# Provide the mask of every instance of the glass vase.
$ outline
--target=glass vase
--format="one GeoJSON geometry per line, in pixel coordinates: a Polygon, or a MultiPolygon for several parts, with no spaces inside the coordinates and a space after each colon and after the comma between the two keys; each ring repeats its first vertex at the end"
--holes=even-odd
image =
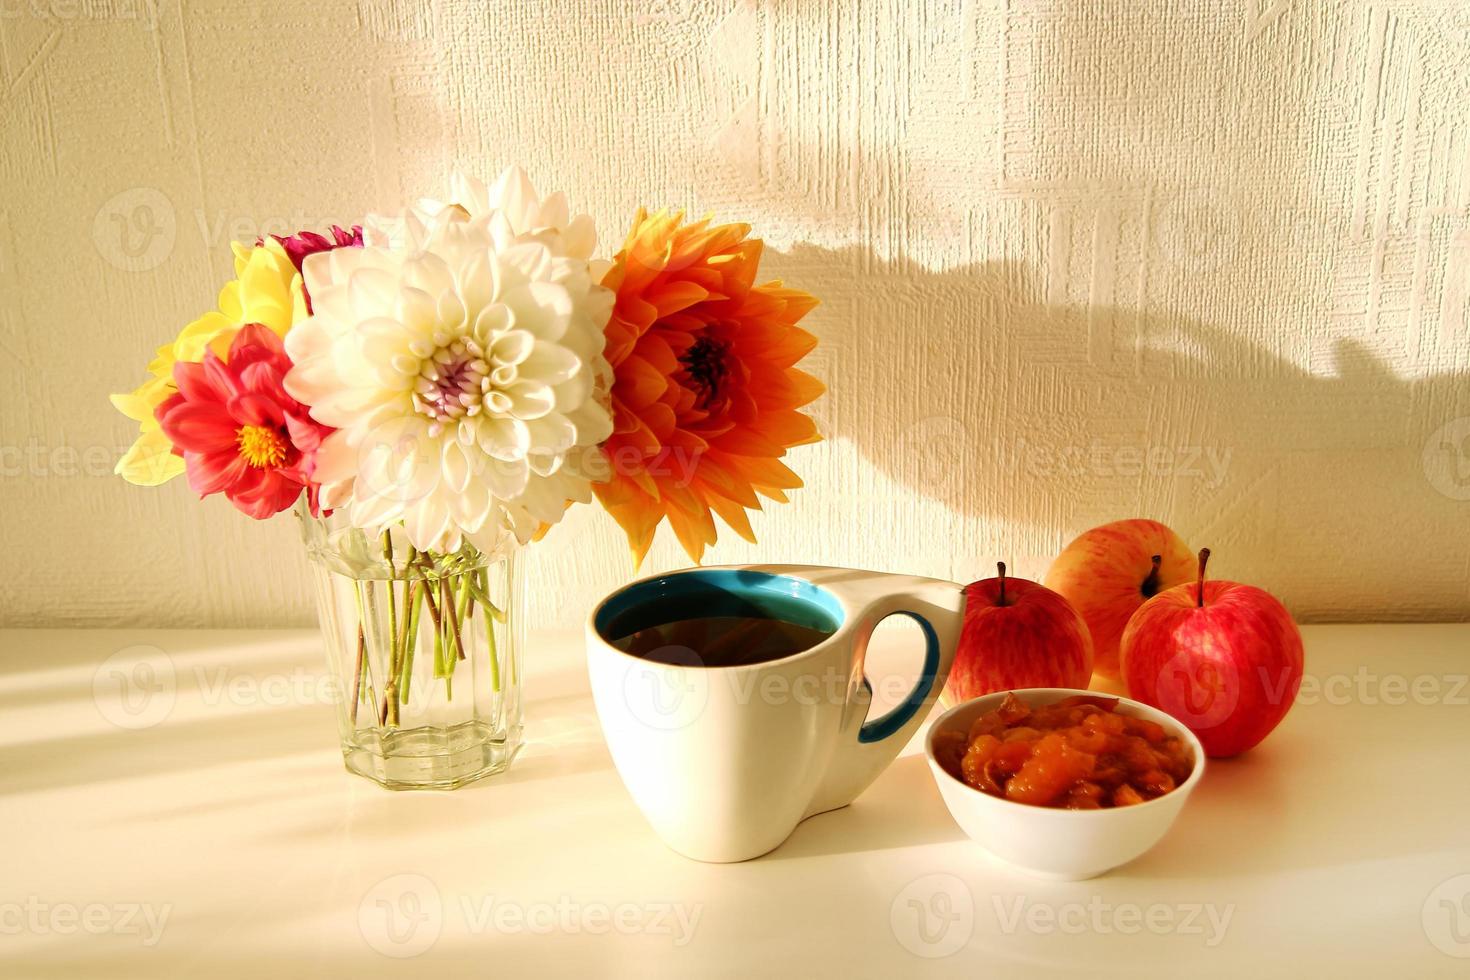
{"type": "Polygon", "coordinates": [[[372,537],[337,517],[315,518],[299,512],[304,542],[316,585],[318,613],[330,671],[338,690],[338,718],[345,768],[391,789],[452,789],[507,768],[521,745],[520,649],[523,642],[522,596],[516,568],[517,543],[508,532],[490,554],[467,544],[455,553],[418,552],[399,529],[372,537]]]}

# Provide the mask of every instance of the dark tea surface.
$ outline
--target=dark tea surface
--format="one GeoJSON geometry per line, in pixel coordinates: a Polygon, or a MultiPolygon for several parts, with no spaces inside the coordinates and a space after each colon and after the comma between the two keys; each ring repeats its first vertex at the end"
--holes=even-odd
{"type": "Polygon", "coordinates": [[[715,615],[686,618],[643,628],[609,641],[619,650],[653,662],[692,666],[721,667],[755,664],[784,658],[808,649],[825,640],[833,631],[767,617],[715,615]]]}

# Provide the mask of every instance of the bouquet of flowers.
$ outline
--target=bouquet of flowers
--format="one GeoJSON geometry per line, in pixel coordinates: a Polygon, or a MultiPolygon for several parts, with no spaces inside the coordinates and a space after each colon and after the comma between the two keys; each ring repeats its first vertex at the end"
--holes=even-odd
{"type": "Polygon", "coordinates": [[[297,506],[336,571],[356,579],[349,603],[323,603],[323,624],[342,618],[349,662],[355,658],[350,724],[356,730],[359,703],[373,704],[380,729],[403,728],[402,707],[413,695],[415,650],[434,645],[433,673],[452,698],[453,665],[466,657],[466,627],[479,617],[494,667],[495,624],[507,618],[485,572],[493,557],[543,535],[574,504],[598,500],[626,532],[635,562],[641,562],[664,521],[696,563],[717,537],[715,517],[753,542],[748,512],[802,484],[782,460],[788,448],[820,438],[803,408],[824,391],[821,383],[796,367],[817,341],[796,324],[817,301],[778,282],[756,283],[762,246],[746,225],[686,221],[682,213],[638,213],[620,252],[602,260],[590,215],[572,215],[563,193],[540,199],[524,173],[513,167],[491,185],[457,175],[447,201],[426,200],[396,216],[366,216],[361,225],[234,245],[236,278],[224,285],[217,305],[156,352],[143,385],[112,400],[141,430],[116,471],[132,483],[156,486],[182,474],[201,497],[220,493],[247,515],[262,520],[297,506]]]}

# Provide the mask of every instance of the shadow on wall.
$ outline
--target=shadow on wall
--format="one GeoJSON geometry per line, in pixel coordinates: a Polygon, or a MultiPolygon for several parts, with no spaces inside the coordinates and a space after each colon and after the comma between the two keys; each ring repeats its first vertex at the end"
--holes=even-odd
{"type": "MultiPolygon", "coordinates": [[[[858,499],[881,499],[883,479],[958,515],[996,556],[1053,554],[1073,535],[1098,523],[1129,516],[1152,516],[1173,524],[1193,545],[1214,548],[1219,576],[1250,581],[1277,592],[1304,619],[1465,619],[1468,559],[1470,547],[1470,387],[1464,374],[1402,378],[1353,341],[1336,345],[1334,375],[1316,376],[1246,338],[1189,317],[1044,302],[1034,273],[1024,264],[986,264],[934,273],[911,263],[883,263],[864,250],[799,247],[786,254],[770,253],[763,271],[826,298],[806,323],[822,337],[810,365],[831,389],[813,408],[827,438],[852,444],[864,464],[844,479],[858,499]]],[[[897,533],[922,536],[918,508],[899,505],[897,533]]],[[[871,534],[864,522],[848,522],[842,534],[871,534]]]]}
{"type": "MultiPolygon", "coordinates": [[[[1398,301],[1410,275],[1382,262],[1372,202],[1401,201],[1406,213],[1429,207],[1427,162],[1401,155],[1394,115],[1456,50],[1453,22],[1405,11],[1274,4],[1244,16],[1162,2],[1127,5],[1051,1],[977,6],[960,21],[932,20],[920,4],[839,17],[835,56],[804,60],[799,53],[833,32],[830,14],[787,3],[728,34],[751,80],[750,118],[715,134],[720,210],[760,213],[759,232],[787,241],[857,242],[859,247],[769,252],[764,270],[824,298],[807,322],[824,339],[811,364],[832,391],[815,406],[833,462],[800,468],[812,490],[800,520],[824,530],[815,547],[826,557],[954,555],[955,576],[1007,555],[1036,570],[1074,534],[1105,520],[1149,514],[1169,521],[1195,545],[1215,548],[1218,574],[1270,587],[1306,619],[1463,619],[1470,615],[1470,403],[1461,338],[1429,335],[1433,312],[1407,328],[1399,311],[1367,313],[1366,282],[1398,301]],[[965,265],[974,255],[1036,260],[965,265]],[[792,52],[770,73],[759,54],[792,52]],[[918,255],[940,272],[885,255],[918,255]]],[[[1419,99],[1423,125],[1457,125],[1453,102],[1419,99]]],[[[1433,233],[1458,233],[1450,216],[1433,233]]]]}

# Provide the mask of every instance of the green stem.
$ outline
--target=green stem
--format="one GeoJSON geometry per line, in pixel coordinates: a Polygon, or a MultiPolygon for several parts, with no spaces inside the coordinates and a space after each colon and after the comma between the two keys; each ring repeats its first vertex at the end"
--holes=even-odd
{"type": "MultiPolygon", "coordinates": [[[[496,619],[493,614],[486,617],[485,627],[491,673],[492,690],[498,694],[501,690],[501,680],[496,637],[496,619]]],[[[495,607],[486,602],[487,612],[493,611],[495,607]]]]}
{"type": "Polygon", "coordinates": [[[389,622],[390,665],[385,694],[384,717],[396,727],[399,719],[397,686],[399,669],[398,634],[398,621],[393,583],[397,577],[396,568],[393,561],[390,532],[386,528],[381,536],[384,559],[388,567],[389,573],[387,587],[389,622]]]}
{"type": "Polygon", "coordinates": [[[400,705],[407,699],[405,679],[410,669],[410,642],[413,637],[411,622],[412,618],[413,586],[411,579],[411,570],[418,554],[417,548],[410,545],[407,559],[403,568],[401,615],[402,632],[395,635],[395,646],[398,668],[395,678],[396,696],[400,705]]]}
{"type": "Polygon", "coordinates": [[[440,593],[439,593],[441,613],[440,629],[436,636],[436,648],[439,652],[441,667],[441,675],[445,684],[446,700],[452,701],[453,697],[452,677],[456,663],[453,655],[449,648],[449,618],[453,611],[445,586],[445,582],[442,578],[439,582],[440,593]]]}
{"type": "Polygon", "coordinates": [[[355,730],[358,720],[359,706],[363,698],[363,667],[366,656],[366,641],[362,626],[359,622],[357,633],[357,644],[353,682],[352,681],[350,716],[351,723],[355,730]]]}
{"type": "Polygon", "coordinates": [[[482,569],[469,579],[469,588],[475,599],[486,609],[488,614],[497,621],[505,623],[505,614],[488,596],[488,571],[482,569]],[[478,581],[478,575],[484,575],[486,580],[485,586],[478,581]]]}
{"type": "Polygon", "coordinates": [[[353,591],[357,614],[357,642],[356,661],[352,691],[352,701],[350,710],[351,722],[355,729],[358,719],[359,707],[364,695],[364,668],[367,650],[365,634],[365,622],[361,582],[353,581],[353,591]]]}
{"type": "Polygon", "coordinates": [[[469,579],[468,586],[478,604],[484,607],[486,612],[485,628],[491,677],[492,690],[496,693],[501,692],[501,676],[496,635],[496,624],[504,622],[504,614],[490,599],[488,594],[489,582],[489,568],[477,569],[469,579]]]}
{"type": "Polygon", "coordinates": [[[458,619],[455,611],[454,598],[451,587],[447,578],[441,580],[441,609],[444,613],[453,637],[456,657],[457,660],[462,661],[466,659],[458,619]]]}
{"type": "MultiPolygon", "coordinates": [[[[367,703],[375,706],[375,711],[378,715],[379,726],[386,724],[387,710],[386,695],[382,703],[382,709],[379,713],[376,709],[378,701],[375,667],[372,658],[368,657],[366,661],[366,675],[365,680],[367,703]]],[[[362,582],[366,597],[368,632],[376,636],[380,635],[378,606],[374,581],[362,582]]]]}
{"type": "Polygon", "coordinates": [[[440,678],[444,677],[445,667],[443,656],[443,631],[444,627],[439,607],[434,595],[435,587],[431,584],[431,580],[425,577],[422,597],[433,623],[434,647],[434,677],[440,678]]]}
{"type": "Polygon", "coordinates": [[[425,603],[429,611],[432,621],[434,622],[436,631],[442,629],[442,618],[438,603],[436,602],[434,594],[434,589],[429,580],[425,578],[424,583],[425,586],[423,595],[425,603]]]}
{"type": "MultiPolygon", "coordinates": [[[[505,598],[506,606],[502,613],[508,639],[512,636],[514,625],[510,621],[510,614],[518,608],[514,605],[516,592],[515,585],[515,577],[518,573],[515,565],[511,564],[507,571],[507,590],[505,598]]],[[[519,661],[516,655],[518,648],[513,639],[510,649],[510,656],[508,663],[510,682],[513,686],[519,686],[519,661]]]]}
{"type": "Polygon", "coordinates": [[[473,572],[460,574],[458,583],[454,588],[458,595],[458,622],[462,628],[468,626],[472,609],[469,582],[473,572]]]}
{"type": "Polygon", "coordinates": [[[443,631],[436,618],[434,634],[434,677],[443,678],[447,676],[444,655],[443,631]]]}
{"type": "Polygon", "coordinates": [[[400,684],[400,703],[407,704],[409,700],[414,659],[417,645],[420,612],[425,591],[422,580],[418,580],[413,586],[404,646],[404,661],[400,684]]]}
{"type": "MultiPolygon", "coordinates": [[[[466,629],[472,629],[472,619],[476,605],[473,595],[473,585],[479,570],[472,569],[461,574],[458,581],[459,605],[458,620],[462,627],[462,631],[466,629]]],[[[493,621],[487,619],[485,626],[493,644],[493,621]]],[[[460,658],[464,659],[463,647],[460,645],[460,658]]],[[[494,687],[498,691],[498,681],[494,687]]]]}

